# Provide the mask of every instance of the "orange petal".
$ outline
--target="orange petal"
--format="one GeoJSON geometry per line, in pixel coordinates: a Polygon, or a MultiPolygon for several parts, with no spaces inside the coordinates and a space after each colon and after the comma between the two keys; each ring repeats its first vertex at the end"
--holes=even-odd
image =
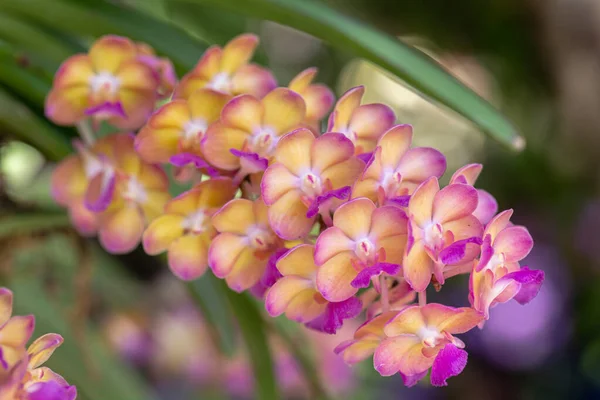
{"type": "MultiPolygon", "coordinates": [[[[321,84],[312,84],[307,90],[302,93],[302,96],[305,101],[307,109],[306,114],[306,119],[310,121],[320,122],[330,111],[335,101],[335,96],[329,87],[321,84]]],[[[317,131],[320,131],[320,127],[317,127],[317,131]]]]}
{"type": "Polygon", "coordinates": [[[204,235],[185,235],[172,242],[168,250],[168,259],[169,267],[175,276],[183,280],[187,281],[196,279],[203,275],[208,267],[208,238],[204,235]]]}
{"type": "Polygon", "coordinates": [[[110,118],[108,122],[123,130],[133,130],[137,129],[143,125],[151,115],[157,100],[157,94],[153,92],[133,90],[122,88],[119,93],[119,98],[125,112],[126,118],[118,117],[110,118]]]}
{"type": "Polygon", "coordinates": [[[277,134],[281,135],[286,133],[297,127],[304,119],[306,111],[306,107],[304,101],[300,95],[286,88],[277,88],[267,94],[262,101],[263,111],[264,109],[263,125],[272,128],[277,134]]]}
{"type": "Polygon", "coordinates": [[[313,285],[311,281],[298,276],[286,276],[280,279],[267,291],[265,298],[265,307],[270,316],[275,317],[284,313],[294,298],[302,292],[308,289],[312,291],[314,297],[313,285]]]}
{"type": "Polygon", "coordinates": [[[407,235],[407,218],[405,213],[397,207],[393,206],[383,206],[374,210],[372,214],[369,237],[373,240],[377,241],[392,236],[403,235],[407,235]]]}
{"type": "Polygon", "coordinates": [[[165,213],[172,214],[178,214],[182,216],[186,216],[196,211],[198,206],[198,200],[200,195],[200,191],[194,188],[182,193],[168,202],[168,203],[165,207],[165,213]]]}
{"type": "Polygon", "coordinates": [[[0,329],[0,343],[5,346],[9,346],[15,348],[24,347],[29,340],[33,332],[35,325],[35,318],[32,314],[28,316],[15,316],[9,319],[0,329]]]}
{"type": "Polygon", "coordinates": [[[272,229],[278,236],[286,240],[294,240],[306,236],[311,230],[316,218],[307,218],[306,215],[308,208],[301,200],[302,193],[298,190],[290,190],[273,203],[268,210],[269,221],[272,229]]]}
{"type": "Polygon", "coordinates": [[[346,235],[340,228],[333,226],[322,232],[317,239],[315,246],[315,262],[317,265],[321,265],[337,254],[348,251],[353,251],[355,247],[355,242],[346,235]]]}
{"type": "Polygon", "coordinates": [[[120,65],[126,61],[135,58],[137,53],[135,45],[129,39],[113,35],[106,35],[97,40],[92,46],[89,51],[89,57],[96,72],[107,72],[112,73],[116,72],[120,65]]]}
{"type": "Polygon", "coordinates": [[[174,128],[170,128],[154,129],[148,124],[141,129],[136,137],[135,142],[135,147],[137,152],[144,161],[151,163],[168,163],[171,156],[177,154],[178,150],[178,146],[181,130],[174,128]]]}
{"type": "Polygon", "coordinates": [[[275,159],[286,167],[289,171],[298,176],[310,169],[311,165],[311,145],[316,141],[312,131],[302,128],[285,135],[278,143],[275,153],[275,159]]]}
{"type": "Polygon", "coordinates": [[[356,181],[352,189],[352,199],[361,197],[365,197],[369,199],[374,202],[378,202],[378,196],[377,191],[379,184],[377,180],[371,179],[364,179],[356,181]]]}
{"type": "Polygon", "coordinates": [[[8,321],[12,314],[13,300],[13,293],[9,289],[2,287],[0,290],[0,326],[4,325],[8,321]]]}
{"type": "Polygon", "coordinates": [[[42,336],[35,340],[29,347],[27,351],[29,358],[29,367],[31,370],[40,366],[49,359],[54,352],[64,341],[61,335],[50,333],[42,336]]]}
{"type": "Polygon", "coordinates": [[[70,220],[76,230],[84,237],[93,237],[97,232],[99,224],[98,218],[98,214],[90,211],[85,205],[82,199],[81,199],[70,204],[68,209],[70,220]]]}
{"type": "Polygon", "coordinates": [[[225,232],[216,236],[213,240],[210,246],[208,256],[209,264],[216,277],[223,278],[231,273],[237,260],[245,249],[249,249],[247,238],[233,233],[225,232]]]}
{"type": "Polygon", "coordinates": [[[382,148],[381,159],[381,163],[386,166],[397,167],[402,157],[410,147],[412,142],[413,132],[411,125],[396,125],[388,130],[379,140],[378,145],[382,148]]]}
{"type": "Polygon", "coordinates": [[[82,160],[79,155],[74,154],[69,156],[61,161],[56,167],[52,173],[51,182],[51,191],[53,199],[60,205],[65,206],[81,196],[86,190],[88,182],[83,166],[82,160]]]}
{"type": "Polygon", "coordinates": [[[319,70],[315,67],[311,67],[302,71],[291,80],[288,86],[289,89],[301,94],[309,87],[319,70]]]}
{"type": "Polygon", "coordinates": [[[278,271],[284,276],[297,276],[305,279],[309,279],[313,276],[317,269],[317,267],[314,262],[314,246],[306,244],[302,244],[295,247],[285,254],[285,255],[278,259],[276,266],[278,271]]]}
{"type": "Polygon", "coordinates": [[[440,332],[445,331],[451,334],[458,334],[467,332],[479,324],[483,319],[483,315],[471,308],[466,307],[456,308],[445,306],[441,304],[431,303],[424,306],[421,310],[428,326],[437,328],[440,332]]]}
{"type": "Polygon", "coordinates": [[[90,90],[88,86],[71,86],[69,87],[52,89],[45,100],[45,116],[58,125],[74,125],[85,117],[85,111],[89,105],[88,101],[90,90]]]}
{"type": "Polygon", "coordinates": [[[179,215],[171,214],[166,214],[157,218],[148,226],[143,235],[143,246],[146,253],[150,255],[154,255],[159,254],[167,250],[171,243],[183,235],[184,232],[183,227],[184,217],[179,215]]]}
{"type": "Polygon", "coordinates": [[[205,137],[202,143],[202,150],[205,157],[208,162],[217,167],[226,170],[237,170],[240,166],[240,159],[229,152],[232,149],[241,150],[249,134],[241,130],[227,127],[218,121],[210,126],[206,133],[205,137]]]}
{"type": "Polygon", "coordinates": [[[327,303],[325,302],[320,303],[315,300],[315,296],[319,293],[312,288],[312,282],[310,282],[311,288],[300,292],[291,300],[287,307],[285,314],[288,319],[301,323],[306,323],[313,320],[322,314],[326,310],[327,303]]]}
{"type": "Polygon", "coordinates": [[[373,355],[380,343],[380,340],[363,340],[359,341],[355,341],[343,350],[342,357],[346,363],[352,365],[364,360],[369,357],[373,355]]]}
{"type": "Polygon", "coordinates": [[[158,77],[153,70],[148,65],[136,60],[129,60],[122,63],[119,67],[116,76],[120,81],[120,87],[131,90],[136,90],[149,92],[153,92],[157,91],[159,83],[158,77]]]}
{"type": "Polygon", "coordinates": [[[232,99],[226,104],[221,113],[221,119],[223,123],[229,127],[241,130],[246,132],[251,133],[258,129],[260,129],[263,116],[263,107],[259,100],[250,95],[241,95],[232,99]]]}
{"type": "Polygon", "coordinates": [[[61,65],[56,73],[53,83],[53,88],[73,87],[71,86],[88,87],[90,79],[94,73],[90,58],[84,54],[76,54],[66,59],[61,65]]]}
{"type": "Polygon", "coordinates": [[[433,211],[433,204],[436,193],[439,191],[439,185],[436,177],[431,177],[420,185],[415,191],[411,197],[409,203],[408,210],[410,218],[415,221],[418,226],[422,227],[431,222],[433,211]]]}
{"type": "Polygon", "coordinates": [[[317,272],[317,287],[322,296],[329,301],[334,302],[338,302],[346,300],[356,294],[357,289],[351,286],[352,280],[357,276],[357,272],[352,265],[351,261],[353,257],[352,251],[347,251],[338,254],[321,265],[317,272]]]}
{"type": "Polygon", "coordinates": [[[322,172],[321,177],[324,181],[330,180],[333,188],[340,188],[346,186],[351,186],[364,170],[365,165],[363,161],[355,157],[352,157],[345,161],[338,164],[333,165],[322,172]]]}
{"type": "Polygon", "coordinates": [[[405,257],[403,265],[404,277],[415,291],[419,292],[425,290],[431,281],[431,276],[433,272],[434,263],[426,252],[422,241],[418,240],[412,246],[410,250],[405,257]]]}
{"type": "Polygon", "coordinates": [[[439,191],[435,196],[433,204],[433,220],[439,223],[444,223],[466,217],[474,212],[477,207],[478,201],[478,195],[476,190],[471,186],[463,184],[452,184],[439,191]]]}
{"type": "Polygon", "coordinates": [[[212,218],[213,226],[220,232],[227,232],[245,236],[251,227],[256,224],[253,201],[245,199],[235,199],[224,205],[212,218]]]}
{"type": "Polygon", "coordinates": [[[252,64],[248,64],[241,67],[234,75],[231,82],[233,95],[245,94],[249,94],[259,99],[263,97],[277,86],[277,83],[273,75],[270,70],[252,64]]]}
{"type": "Polygon", "coordinates": [[[377,206],[370,200],[365,198],[359,198],[350,201],[344,204],[337,209],[334,214],[333,221],[334,226],[338,227],[345,234],[353,240],[359,240],[365,238],[369,233],[372,215],[377,206]]]}
{"type": "Polygon", "coordinates": [[[262,198],[257,198],[253,203],[253,211],[256,219],[256,223],[260,226],[265,227],[269,227],[268,211],[268,207],[264,202],[262,198]]]}
{"type": "Polygon", "coordinates": [[[260,260],[255,257],[253,249],[249,248],[245,248],[241,253],[235,262],[232,269],[225,278],[226,282],[231,289],[237,292],[241,292],[257,284],[265,270],[268,259],[264,259],[260,260]]]}
{"type": "Polygon", "coordinates": [[[213,209],[222,207],[227,202],[233,198],[237,189],[230,178],[224,177],[220,177],[214,178],[202,182],[194,188],[200,191],[197,207],[202,208],[213,209]]]}
{"type": "Polygon", "coordinates": [[[137,207],[132,205],[127,205],[123,207],[108,213],[102,217],[99,233],[99,240],[103,247],[109,252],[113,254],[121,254],[130,252],[138,245],[144,230],[144,219],[137,207]]]}
{"type": "Polygon", "coordinates": [[[200,89],[191,94],[188,99],[188,103],[192,118],[201,118],[209,124],[218,120],[225,105],[229,100],[231,96],[208,89],[200,89]]]}
{"type": "Polygon", "coordinates": [[[255,34],[243,34],[236,37],[229,42],[227,44],[223,49],[221,64],[221,69],[225,72],[231,74],[238,70],[242,66],[248,62],[252,57],[260,39],[255,34]]]}
{"type": "Polygon", "coordinates": [[[421,308],[417,305],[413,305],[405,308],[401,311],[385,325],[384,330],[385,335],[391,337],[406,334],[416,334],[427,325],[427,321],[421,312],[421,308]]]}
{"type": "Polygon", "coordinates": [[[333,132],[342,132],[346,130],[350,121],[351,116],[356,108],[359,107],[365,90],[363,86],[359,86],[354,88],[349,89],[337,102],[331,117],[332,120],[329,125],[328,131],[333,132]]]}
{"type": "MultiPolygon", "coordinates": [[[[352,114],[352,115],[349,125],[350,130],[356,133],[358,138],[365,139],[376,140],[380,138],[386,131],[392,127],[395,122],[395,115],[392,109],[388,106],[378,103],[368,104],[357,107],[352,114]]],[[[363,149],[363,151],[369,151],[372,149],[363,149]]]]}

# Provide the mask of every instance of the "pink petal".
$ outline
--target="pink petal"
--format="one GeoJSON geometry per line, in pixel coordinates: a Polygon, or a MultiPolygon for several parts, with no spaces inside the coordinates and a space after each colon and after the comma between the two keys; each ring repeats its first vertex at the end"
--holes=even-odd
{"type": "Polygon", "coordinates": [[[454,184],[444,188],[437,193],[434,199],[433,208],[433,220],[443,224],[447,222],[457,220],[467,216],[473,213],[477,207],[478,201],[477,191],[473,187],[460,184],[454,184]]]}
{"type": "Polygon", "coordinates": [[[291,302],[299,293],[305,290],[313,289],[313,285],[312,281],[299,276],[285,276],[278,280],[268,291],[265,298],[265,307],[268,313],[273,317],[279,316],[284,313],[291,302]]]}
{"type": "Polygon", "coordinates": [[[242,66],[248,62],[252,57],[260,39],[255,34],[246,33],[236,37],[227,43],[223,49],[221,61],[221,67],[223,71],[230,74],[235,72],[242,66]]]}
{"type": "Polygon", "coordinates": [[[338,228],[347,236],[356,241],[364,238],[369,234],[371,223],[372,215],[376,208],[375,204],[370,200],[366,198],[357,198],[346,203],[339,207],[334,213],[333,222],[334,226],[338,228]]]}
{"type": "Polygon", "coordinates": [[[139,243],[144,230],[144,220],[139,209],[134,206],[125,206],[110,213],[102,218],[101,225],[99,231],[99,240],[103,247],[109,252],[113,254],[123,254],[132,251],[139,243]]]}
{"type": "Polygon", "coordinates": [[[268,210],[269,223],[274,232],[280,237],[287,240],[294,240],[306,236],[311,230],[315,222],[315,218],[306,218],[308,207],[301,201],[301,192],[298,190],[291,190],[286,193],[270,206],[268,210]]]}
{"type": "Polygon", "coordinates": [[[261,193],[264,200],[267,205],[272,205],[284,195],[298,187],[299,178],[291,172],[284,164],[278,163],[274,163],[266,170],[261,181],[261,193]]]}
{"type": "Polygon", "coordinates": [[[252,248],[245,248],[236,260],[231,270],[225,278],[227,285],[233,290],[237,292],[241,292],[250,288],[258,283],[266,268],[267,259],[258,260],[255,256],[252,248]]]}
{"type": "Polygon", "coordinates": [[[420,183],[432,176],[439,178],[443,175],[446,169],[446,159],[442,153],[435,149],[427,147],[419,147],[408,150],[404,155],[400,161],[397,170],[401,174],[403,181],[416,183],[420,183]]]}
{"type": "Polygon", "coordinates": [[[426,251],[422,241],[419,240],[415,242],[406,255],[403,265],[404,277],[414,290],[418,292],[425,290],[431,281],[431,276],[433,272],[434,263],[426,251]]]}
{"type": "Polygon", "coordinates": [[[314,257],[316,265],[321,265],[336,255],[343,252],[354,250],[355,244],[341,229],[334,226],[327,229],[321,233],[317,239],[315,246],[315,253],[314,257]]]}
{"type": "Polygon", "coordinates": [[[143,235],[142,241],[145,252],[150,255],[160,254],[168,249],[171,243],[183,235],[183,227],[184,217],[179,215],[171,214],[166,214],[157,218],[148,226],[143,235]]]}
{"type": "MultiPolygon", "coordinates": [[[[349,123],[349,128],[356,133],[359,138],[376,140],[394,124],[396,118],[392,109],[386,105],[377,103],[375,104],[368,104],[360,106],[353,113],[349,123]]],[[[373,149],[363,149],[363,151],[370,151],[373,149]]]]}
{"type": "Polygon", "coordinates": [[[446,380],[451,377],[459,375],[463,370],[466,367],[468,355],[466,351],[458,348],[452,344],[447,344],[437,355],[433,364],[431,374],[431,384],[434,386],[447,386],[446,380]]]}
{"type": "Polygon", "coordinates": [[[275,153],[275,159],[295,175],[298,176],[309,169],[311,165],[311,147],[315,141],[315,137],[311,131],[304,128],[300,128],[286,135],[279,140],[275,153]]]}
{"type": "Polygon", "coordinates": [[[49,359],[54,352],[64,341],[61,335],[50,333],[42,336],[37,339],[28,347],[27,351],[29,358],[29,368],[32,369],[39,367],[49,359]]]}
{"type": "Polygon", "coordinates": [[[407,235],[407,226],[408,220],[405,212],[398,208],[393,206],[382,206],[373,211],[371,222],[369,237],[372,241],[377,242],[390,236],[407,235]]]}
{"type": "Polygon", "coordinates": [[[509,280],[513,280],[521,284],[521,288],[517,295],[514,296],[515,300],[521,304],[526,304],[536,297],[545,278],[544,272],[540,270],[531,270],[527,267],[523,267],[522,269],[508,274],[501,278],[500,281],[509,280]]]}
{"type": "Polygon", "coordinates": [[[513,209],[509,209],[501,212],[497,215],[486,225],[485,230],[485,235],[489,234],[493,242],[498,233],[507,227],[510,223],[510,219],[513,213],[513,209]]]}
{"type": "Polygon", "coordinates": [[[336,353],[342,353],[343,358],[346,363],[352,365],[362,361],[373,355],[380,342],[377,340],[362,340],[358,341],[350,340],[342,343],[335,349],[336,353]]]}
{"type": "Polygon", "coordinates": [[[231,153],[231,149],[242,150],[244,144],[247,140],[249,133],[243,130],[227,126],[220,122],[216,122],[209,127],[202,142],[202,152],[207,161],[215,167],[230,171],[240,169],[240,159],[231,153]]]}
{"type": "Polygon", "coordinates": [[[231,84],[233,94],[249,94],[259,99],[263,98],[268,93],[277,87],[277,82],[271,71],[267,68],[263,68],[253,64],[243,65],[233,76],[231,84]]]}
{"type": "Polygon", "coordinates": [[[298,127],[304,119],[306,111],[306,106],[304,101],[300,95],[286,88],[277,88],[268,93],[262,100],[262,104],[264,111],[263,124],[273,129],[277,134],[282,135],[298,127]]]}
{"type": "Polygon", "coordinates": [[[334,165],[338,164],[350,158],[354,153],[354,146],[352,142],[342,134],[336,133],[327,133],[317,138],[313,143],[310,151],[311,153],[312,167],[315,172],[319,173],[334,165]]]}
{"type": "Polygon", "coordinates": [[[419,306],[415,305],[411,305],[403,309],[386,323],[383,330],[386,336],[392,337],[409,334],[415,334],[426,325],[426,322],[419,306]]]}
{"type": "Polygon", "coordinates": [[[262,121],[264,111],[260,101],[250,95],[241,95],[232,99],[226,104],[221,113],[221,120],[226,126],[246,132],[250,133],[260,128],[262,121]]]}
{"type": "Polygon", "coordinates": [[[215,276],[222,278],[226,277],[233,269],[236,261],[244,249],[248,247],[248,245],[246,237],[226,232],[220,234],[213,239],[208,252],[208,262],[215,276]]]}
{"type": "Polygon", "coordinates": [[[27,316],[15,316],[9,319],[0,329],[0,342],[2,345],[18,349],[24,347],[33,333],[35,326],[35,318],[32,314],[27,316]]]}
{"type": "Polygon", "coordinates": [[[307,279],[311,279],[317,268],[314,262],[314,246],[306,244],[301,244],[296,246],[280,257],[277,262],[276,267],[283,276],[298,276],[307,279]]]}
{"type": "Polygon", "coordinates": [[[365,90],[363,86],[358,86],[350,89],[340,97],[329,119],[327,131],[330,132],[338,132],[343,131],[348,128],[351,116],[360,103],[365,90]]]}
{"type": "Polygon", "coordinates": [[[329,334],[335,334],[343,325],[344,320],[356,317],[362,310],[362,304],[360,300],[355,297],[352,297],[347,300],[335,303],[328,303],[323,314],[319,317],[306,324],[307,327],[329,334]]]}
{"type": "Polygon", "coordinates": [[[4,325],[8,321],[12,314],[13,302],[13,292],[6,288],[2,287],[0,289],[0,326],[4,325]]]}
{"type": "Polygon", "coordinates": [[[468,164],[458,169],[452,176],[450,180],[450,184],[460,183],[469,185],[473,186],[475,183],[483,167],[481,164],[468,164]]]}
{"type": "Polygon", "coordinates": [[[405,386],[409,388],[415,386],[422,378],[426,376],[428,371],[426,370],[419,374],[411,375],[405,375],[401,373],[400,374],[402,379],[405,386]]]}
{"type": "Polygon", "coordinates": [[[533,240],[527,229],[521,226],[511,226],[513,227],[508,227],[498,233],[492,244],[496,253],[503,253],[506,258],[506,262],[518,262],[527,256],[533,247],[533,240]]]}
{"type": "Polygon", "coordinates": [[[98,212],[106,210],[112,201],[114,195],[116,184],[116,173],[111,169],[105,169],[92,178],[89,183],[85,196],[85,206],[91,211],[98,212]]]}
{"type": "Polygon", "coordinates": [[[381,154],[381,163],[387,167],[390,167],[396,169],[400,161],[411,146],[413,134],[412,126],[407,124],[393,126],[387,131],[383,135],[379,140],[378,145],[382,149],[381,154]]]}
{"type": "Polygon", "coordinates": [[[478,205],[476,209],[472,214],[480,220],[482,224],[487,224],[493,217],[497,213],[498,207],[497,201],[495,199],[491,194],[486,191],[481,189],[477,189],[478,197],[478,205]]]}
{"type": "MultiPolygon", "coordinates": [[[[415,351],[413,349],[420,349],[422,346],[417,336],[411,335],[405,335],[385,339],[378,347],[374,354],[374,368],[383,376],[390,376],[395,374],[401,370],[406,369],[410,370],[420,366],[423,363],[415,359],[414,366],[403,363],[406,355],[415,351]]],[[[417,372],[422,374],[422,371],[417,372]]]]}
{"type": "MultiPolygon", "coordinates": [[[[302,93],[301,93],[306,103],[307,108],[306,113],[306,118],[309,120],[319,121],[323,119],[331,109],[335,101],[335,97],[330,88],[322,84],[312,84],[302,93]]],[[[293,90],[295,89],[289,87],[293,90]]]]}

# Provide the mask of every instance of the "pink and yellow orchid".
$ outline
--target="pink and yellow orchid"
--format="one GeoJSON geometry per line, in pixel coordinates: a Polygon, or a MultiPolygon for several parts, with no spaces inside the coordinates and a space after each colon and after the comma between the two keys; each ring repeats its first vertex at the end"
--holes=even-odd
{"type": "MultiPolygon", "coordinates": [[[[498,210],[498,205],[496,199],[488,192],[482,189],[477,189],[478,199],[478,204],[476,209],[473,213],[480,221],[483,224],[487,224],[494,216],[498,210]]],[[[483,166],[480,164],[468,164],[458,169],[453,175],[450,180],[450,184],[456,184],[460,183],[474,186],[477,179],[482,170],[483,166]]]]}
{"type": "Polygon", "coordinates": [[[347,91],[338,101],[332,113],[329,118],[327,132],[335,132],[342,133],[354,143],[356,154],[368,153],[374,150],[378,140],[386,131],[390,129],[395,122],[396,117],[392,109],[384,104],[377,103],[362,105],[360,104],[365,90],[363,86],[358,86],[347,91]]]}
{"type": "Polygon", "coordinates": [[[173,157],[179,154],[186,154],[204,160],[200,144],[210,124],[218,120],[222,109],[229,99],[227,95],[207,89],[201,89],[194,92],[187,99],[176,99],[164,105],[153,114],[135,138],[135,149],[146,162],[155,163],[168,163],[173,161],[173,157]]]}
{"type": "Polygon", "coordinates": [[[157,91],[160,99],[162,99],[170,97],[177,83],[177,77],[172,62],[167,58],[162,58],[157,56],[153,48],[145,43],[140,42],[136,43],[137,51],[137,59],[153,69],[159,78],[159,86],[157,91]]]}
{"type": "Polygon", "coordinates": [[[202,143],[202,150],[208,162],[219,168],[230,171],[240,170],[238,174],[237,181],[249,174],[263,171],[274,153],[280,138],[285,134],[298,127],[304,119],[306,110],[305,102],[300,95],[286,88],[277,88],[260,100],[250,95],[242,95],[234,98],[222,109],[220,121],[210,126],[202,143]]]}
{"type": "Polygon", "coordinates": [[[433,273],[439,285],[444,283],[444,270],[447,265],[455,266],[470,263],[479,253],[483,228],[480,222],[472,213],[477,207],[478,197],[477,192],[473,187],[463,184],[452,184],[441,190],[436,177],[431,177],[420,185],[411,196],[408,206],[409,228],[409,237],[403,264],[404,276],[415,291],[420,292],[424,291],[430,282],[433,273]]]}
{"type": "Polygon", "coordinates": [[[338,329],[342,327],[344,319],[353,318],[362,311],[361,302],[355,298],[351,298],[339,303],[331,303],[324,299],[316,287],[316,279],[317,267],[314,263],[314,246],[302,244],[292,249],[277,261],[277,269],[282,275],[267,292],[265,298],[265,305],[268,313],[274,317],[284,313],[288,319],[305,324],[309,328],[335,335],[338,329]]]}
{"type": "Polygon", "coordinates": [[[261,198],[253,202],[246,199],[235,199],[224,205],[212,218],[213,225],[219,233],[211,243],[208,255],[209,265],[216,276],[220,278],[224,278],[231,289],[240,292],[252,287],[259,281],[265,270],[270,257],[283,247],[283,242],[275,234],[269,226],[266,206],[261,198]]]}
{"type": "Polygon", "coordinates": [[[287,135],[280,140],[274,153],[274,163],[266,170],[261,183],[261,190],[264,201],[269,207],[269,221],[274,231],[282,238],[292,240],[306,236],[314,225],[317,215],[321,214],[325,220],[331,222],[331,210],[337,205],[336,200],[347,199],[350,193],[350,186],[364,168],[364,163],[355,156],[353,143],[341,134],[328,134],[315,138],[308,129],[302,128],[287,135]]]}
{"type": "Polygon", "coordinates": [[[174,98],[188,98],[196,89],[207,88],[229,95],[247,94],[261,98],[277,86],[276,81],[271,72],[254,64],[248,64],[259,42],[259,38],[252,34],[243,34],[233,39],[222,48],[218,46],[211,46],[203,55],[193,70],[183,77],[174,94],[174,98]]]}
{"type": "Polygon", "coordinates": [[[531,270],[527,267],[520,268],[519,262],[532,250],[533,240],[525,227],[512,225],[509,220],[512,215],[513,210],[506,210],[492,219],[485,229],[481,255],[480,259],[471,274],[469,297],[473,308],[481,312],[487,320],[489,316],[489,309],[500,303],[504,303],[514,298],[519,304],[525,304],[532,300],[538,293],[544,279],[544,272],[539,270],[531,270]]]}
{"type": "Polygon", "coordinates": [[[366,198],[358,198],[345,203],[336,210],[333,219],[333,226],[321,233],[316,242],[315,261],[319,268],[317,274],[317,286],[322,296],[333,303],[343,301],[353,296],[359,288],[368,286],[372,278],[383,273],[394,276],[399,273],[407,237],[407,222],[405,212],[394,206],[385,206],[377,208],[373,202],[366,198]]]}
{"type": "Polygon", "coordinates": [[[374,367],[382,376],[389,376],[400,372],[406,386],[412,386],[428,373],[426,372],[431,368],[431,383],[435,386],[446,386],[448,378],[460,374],[466,365],[467,361],[467,353],[463,349],[465,344],[453,335],[468,332],[483,320],[483,316],[471,308],[453,308],[439,304],[432,303],[422,306],[409,306],[401,311],[385,325],[383,331],[387,337],[377,348],[374,355],[374,367]]]}
{"type": "Polygon", "coordinates": [[[410,148],[412,141],[412,125],[396,125],[383,134],[379,140],[362,176],[357,180],[352,190],[352,197],[366,197],[381,205],[385,205],[388,201],[393,204],[407,205],[409,196],[419,184],[432,176],[441,177],[446,169],[446,161],[444,156],[437,150],[428,147],[410,148]]]}
{"type": "Polygon", "coordinates": [[[155,70],[142,61],[138,59],[138,49],[134,43],[126,38],[112,35],[108,35],[97,40],[90,49],[88,54],[78,54],[71,57],[62,64],[55,77],[52,89],[46,99],[46,117],[60,125],[74,125],[89,117],[97,121],[104,120],[117,127],[125,130],[138,128],[143,125],[153,110],[158,97],[160,79],[155,70]]]}
{"type": "Polygon", "coordinates": [[[316,84],[312,83],[319,69],[312,67],[301,72],[291,80],[288,86],[289,89],[301,95],[306,104],[306,115],[303,123],[312,130],[316,134],[321,132],[320,123],[330,110],[335,100],[333,92],[326,86],[322,84],[316,84]]]}
{"type": "Polygon", "coordinates": [[[235,195],[236,188],[229,178],[216,178],[202,182],[190,190],[169,201],[165,207],[165,213],[154,220],[145,231],[143,237],[143,244],[145,252],[153,256],[168,250],[168,261],[171,271],[179,278],[185,280],[193,280],[203,275],[208,266],[208,251],[211,240],[218,234],[211,223],[212,215],[235,195]]]}

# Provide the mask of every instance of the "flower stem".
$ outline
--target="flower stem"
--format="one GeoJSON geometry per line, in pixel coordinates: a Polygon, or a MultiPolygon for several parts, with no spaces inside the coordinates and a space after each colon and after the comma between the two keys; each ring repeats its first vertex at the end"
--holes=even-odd
{"type": "Polygon", "coordinates": [[[86,145],[89,146],[93,145],[96,139],[93,131],[90,124],[89,120],[84,120],[76,124],[76,126],[78,131],[81,137],[86,145]]]}
{"type": "Polygon", "coordinates": [[[390,308],[388,292],[388,288],[385,276],[383,274],[379,276],[380,284],[381,298],[382,308],[382,312],[387,312],[390,308]]]}
{"type": "Polygon", "coordinates": [[[418,302],[421,307],[426,305],[427,303],[426,295],[426,291],[425,290],[423,291],[418,293],[418,302]]]}

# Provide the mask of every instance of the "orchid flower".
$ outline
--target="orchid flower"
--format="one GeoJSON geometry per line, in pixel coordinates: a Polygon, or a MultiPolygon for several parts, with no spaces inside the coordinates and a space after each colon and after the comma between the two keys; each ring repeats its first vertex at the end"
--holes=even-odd
{"type": "Polygon", "coordinates": [[[203,275],[208,266],[208,251],[211,240],[218,234],[211,223],[212,215],[234,196],[236,189],[229,178],[216,178],[202,182],[190,190],[169,201],[165,207],[165,213],[154,220],[143,233],[143,246],[147,254],[155,255],[168,250],[168,261],[171,271],[179,278],[185,280],[193,280],[203,275]]]}
{"type": "Polygon", "coordinates": [[[359,288],[368,286],[371,279],[382,274],[394,276],[399,273],[407,237],[407,222],[405,212],[394,206],[385,206],[377,208],[373,202],[366,198],[358,198],[345,203],[336,210],[333,217],[333,226],[321,233],[316,242],[315,262],[319,267],[317,274],[317,287],[324,298],[332,302],[341,302],[355,295],[359,288]]]}
{"type": "MultiPolygon", "coordinates": [[[[480,221],[483,224],[487,224],[498,211],[498,205],[496,199],[488,192],[482,189],[477,189],[478,199],[478,204],[476,209],[473,213],[480,221]]],[[[457,170],[450,179],[450,184],[455,184],[460,183],[474,186],[475,183],[483,167],[481,164],[468,164],[457,170]]]]}
{"type": "Polygon", "coordinates": [[[46,99],[46,116],[55,123],[61,125],[74,125],[89,117],[97,121],[104,120],[123,130],[136,129],[143,125],[151,113],[158,98],[160,79],[154,69],[138,59],[138,50],[135,44],[127,38],[111,35],[107,35],[97,40],[90,49],[88,54],[77,54],[67,59],[61,66],[56,74],[52,89],[46,99]]]}
{"type": "Polygon", "coordinates": [[[440,190],[437,178],[431,177],[420,185],[411,196],[408,206],[409,230],[409,237],[403,264],[404,276],[415,291],[422,292],[426,289],[430,282],[433,273],[439,284],[444,284],[444,269],[448,264],[453,266],[471,262],[479,253],[483,228],[480,222],[472,213],[477,208],[478,196],[476,191],[473,187],[463,184],[452,184],[440,190]]]}
{"type": "Polygon", "coordinates": [[[428,147],[410,148],[413,134],[411,125],[396,125],[384,133],[378,141],[375,149],[363,173],[356,182],[352,190],[352,197],[366,197],[382,205],[389,203],[407,205],[409,196],[419,184],[432,176],[441,177],[446,169],[446,161],[444,156],[437,150],[428,147]]]}
{"type": "Polygon", "coordinates": [[[315,138],[308,129],[301,128],[285,136],[280,140],[274,153],[274,163],[266,170],[261,183],[261,191],[265,202],[269,207],[269,221],[274,231],[281,237],[288,240],[297,239],[306,236],[314,225],[317,215],[321,214],[328,222],[332,219],[330,213],[337,200],[349,198],[351,185],[364,167],[364,163],[354,156],[354,147],[349,139],[340,134],[328,134],[315,138]]]}
{"type": "Polygon", "coordinates": [[[192,71],[184,76],[175,91],[174,98],[187,98],[198,89],[203,88],[211,89],[229,95],[249,94],[260,99],[277,86],[275,79],[270,71],[254,64],[248,64],[259,42],[259,38],[252,34],[242,34],[233,39],[222,48],[218,46],[212,46],[208,48],[192,71]]]}
{"type": "Polygon", "coordinates": [[[305,102],[306,106],[306,115],[303,123],[316,134],[320,133],[320,127],[321,121],[331,109],[335,100],[333,92],[326,86],[322,84],[316,84],[312,83],[319,69],[312,67],[301,72],[291,80],[288,86],[289,89],[301,95],[305,102]]]}
{"type": "Polygon", "coordinates": [[[428,373],[426,372],[431,368],[431,383],[435,386],[446,386],[448,378],[460,374],[466,365],[467,361],[467,353],[463,349],[465,344],[453,335],[467,332],[483,320],[483,316],[471,308],[457,308],[449,307],[439,304],[432,303],[422,306],[409,306],[402,310],[386,324],[383,330],[386,337],[376,349],[374,356],[374,367],[383,376],[389,376],[400,372],[406,386],[412,386],[428,373]]]}
{"type": "Polygon", "coordinates": [[[212,218],[213,225],[219,233],[213,240],[210,246],[208,256],[209,265],[215,275],[220,278],[224,278],[231,289],[240,292],[250,288],[259,281],[264,272],[271,255],[283,247],[283,243],[275,234],[269,226],[266,206],[261,198],[253,202],[246,199],[238,199],[232,200],[223,206],[212,218]]]}
{"type": "Polygon", "coordinates": [[[365,90],[363,86],[359,86],[349,90],[338,100],[330,117],[328,123],[327,132],[335,132],[342,133],[354,143],[356,154],[368,153],[373,151],[379,138],[388,130],[392,127],[396,118],[392,109],[386,105],[378,103],[362,105],[360,104],[365,90]]]}
{"type": "Polygon", "coordinates": [[[532,300],[538,293],[544,279],[544,272],[539,270],[531,270],[527,267],[520,268],[519,262],[532,250],[533,240],[525,227],[509,224],[513,211],[508,209],[492,219],[486,227],[484,234],[481,257],[471,274],[469,297],[473,308],[484,314],[485,320],[489,319],[489,309],[500,303],[504,303],[514,298],[519,304],[525,304],[532,300]]]}

